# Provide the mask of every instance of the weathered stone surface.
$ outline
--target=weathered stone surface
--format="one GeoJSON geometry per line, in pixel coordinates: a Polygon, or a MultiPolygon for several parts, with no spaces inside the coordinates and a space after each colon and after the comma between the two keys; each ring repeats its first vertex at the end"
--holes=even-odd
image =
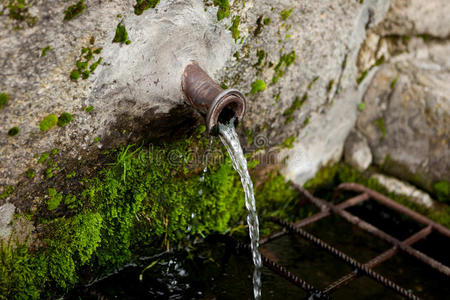
{"type": "MultiPolygon", "coordinates": [[[[340,43],[332,45],[334,53],[344,45],[345,50],[341,56],[341,74],[337,77],[331,77],[334,81],[322,82],[321,90],[325,95],[304,89],[310,95],[307,102],[307,107],[299,112],[299,117],[308,118],[309,123],[305,126],[296,125],[303,128],[300,134],[293,133],[297,137],[292,151],[285,150],[280,153],[281,158],[288,156],[283,172],[286,177],[293,181],[301,184],[313,176],[321,166],[338,161],[342,156],[345,139],[354,125],[357,117],[357,107],[376,68],[372,69],[367,75],[364,81],[358,86],[356,82],[358,72],[356,62],[359,49],[365,38],[365,29],[378,24],[376,23],[382,19],[390,1],[364,1],[364,6],[358,6],[358,12],[352,17],[355,21],[351,27],[336,27],[335,34],[340,35],[340,43]],[[327,86],[331,83],[332,87],[327,96],[327,86]],[[328,104],[319,106],[322,101],[328,104]]],[[[322,68],[322,62],[338,67],[335,62],[324,62],[321,52],[316,52],[320,47],[315,43],[307,55],[312,56],[305,59],[306,66],[313,63],[312,70],[319,68],[322,72],[326,72],[325,78],[329,78],[329,70],[322,68]],[[316,53],[319,57],[315,57],[316,53]]],[[[292,132],[288,125],[282,131],[292,132]]]]}
{"type": "MultiPolygon", "coordinates": [[[[0,131],[4,136],[0,141],[0,186],[16,184],[20,180],[35,184],[44,182],[46,166],[37,164],[36,156],[57,147],[61,175],[74,167],[88,173],[93,171],[82,166],[85,161],[95,160],[99,150],[141,140],[174,136],[177,132],[191,129],[198,120],[198,115],[186,106],[180,84],[181,71],[190,59],[198,60],[214,79],[228,86],[242,90],[248,97],[248,111],[240,130],[242,134],[250,131],[265,138],[267,149],[283,146],[277,162],[287,161],[282,172],[290,179],[302,183],[313,175],[321,166],[340,159],[345,140],[357,117],[357,107],[377,67],[372,65],[382,56],[389,58],[389,44],[379,31],[388,25],[375,26],[384,19],[390,0],[367,0],[362,3],[347,0],[306,2],[278,1],[231,1],[231,16],[217,22],[217,6],[204,6],[204,1],[162,0],[158,6],[137,17],[133,12],[134,0],[116,2],[86,1],[86,10],[74,20],[63,21],[65,7],[54,1],[35,1],[29,11],[39,18],[35,26],[13,31],[18,22],[8,19],[8,12],[1,17],[0,41],[4,46],[1,53],[0,91],[10,94],[11,100],[0,113],[0,131]],[[102,47],[103,62],[87,80],[71,81],[69,77],[83,47],[102,47]],[[75,119],[63,128],[57,127],[45,132],[39,131],[39,122],[50,113],[58,115],[63,112],[71,112],[75,119]],[[119,21],[126,27],[131,45],[111,43],[119,21]],[[264,91],[254,94],[250,93],[251,85],[257,79],[265,80],[267,86],[264,91]],[[22,130],[17,137],[8,137],[5,132],[16,125],[22,130]],[[25,179],[24,172],[30,168],[37,170],[33,180],[25,179]],[[229,27],[238,16],[239,22],[233,37],[229,27]],[[358,86],[356,80],[366,68],[368,74],[358,86]],[[283,55],[295,57],[289,65],[283,64],[283,55]],[[302,99],[301,105],[289,113],[296,99],[302,99]],[[52,49],[42,58],[41,50],[49,45],[52,49]],[[291,16],[283,18],[280,12],[292,10],[291,16]],[[83,109],[91,105],[95,108],[91,113],[83,109]],[[367,27],[373,29],[365,39],[367,27]],[[92,46],[91,37],[96,37],[92,46]],[[272,22],[261,22],[267,18],[272,22]]],[[[448,64],[447,48],[437,45],[431,50],[414,51],[415,58],[446,59],[441,68],[448,64]]],[[[371,116],[363,131],[374,151],[374,140],[381,138],[371,116]]],[[[375,80],[367,97],[377,93],[377,84],[375,80]]],[[[47,186],[58,185],[57,181],[36,187],[45,191],[47,186]]],[[[375,156],[378,164],[383,151],[377,150],[375,156]]],[[[21,189],[31,186],[26,183],[21,189]]],[[[397,33],[384,31],[388,35],[397,33]]]]}
{"type": "Polygon", "coordinates": [[[364,171],[369,167],[372,162],[372,154],[367,141],[365,137],[360,133],[355,130],[350,133],[345,142],[344,149],[344,158],[346,163],[354,167],[360,171],[364,171]]]}
{"type": "Polygon", "coordinates": [[[15,209],[16,209],[14,205],[10,203],[6,203],[0,206],[0,241],[5,240],[10,236],[12,229],[11,223],[14,215],[15,209]]]}
{"type": "Polygon", "coordinates": [[[450,38],[450,1],[432,0],[425,1],[421,0],[394,0],[382,24],[380,24],[376,30],[380,35],[404,35],[408,36],[424,34],[439,38],[450,38]]]}
{"type": "MultiPolygon", "coordinates": [[[[248,93],[248,112],[241,131],[251,129],[256,133],[266,136],[271,146],[279,145],[287,138],[297,136],[310,118],[311,128],[325,122],[331,128],[337,128],[329,115],[340,116],[352,114],[339,120],[343,127],[337,136],[324,127],[320,141],[328,140],[334,146],[325,150],[323,157],[316,156],[310,176],[331,157],[339,157],[346,136],[355,118],[355,104],[359,101],[358,97],[343,97],[351,89],[354,95],[356,70],[354,61],[367,27],[371,27],[381,20],[388,7],[389,0],[373,0],[362,3],[347,0],[306,2],[278,1],[231,1],[231,17],[217,22],[217,7],[204,5],[204,1],[161,1],[157,7],[137,16],[133,12],[134,0],[117,2],[86,1],[86,10],[74,20],[63,21],[65,7],[56,1],[35,1],[29,11],[38,18],[36,26],[19,30],[11,30],[17,23],[8,18],[7,10],[0,20],[4,25],[0,31],[0,41],[4,46],[1,54],[0,90],[12,96],[10,102],[1,112],[0,132],[4,134],[15,125],[21,129],[19,136],[0,139],[0,185],[14,185],[20,179],[31,182],[23,177],[28,167],[37,170],[33,183],[43,182],[45,166],[37,164],[34,156],[55,148],[59,149],[59,159],[67,165],[59,165],[61,173],[75,167],[70,161],[95,159],[98,149],[134,142],[144,138],[156,138],[173,135],[178,131],[194,127],[196,116],[185,104],[180,85],[181,73],[188,60],[195,59],[217,80],[246,93],[250,91],[252,82],[259,78],[267,83],[266,90],[255,95],[248,93]],[[70,81],[69,75],[74,68],[82,47],[102,47],[103,62],[87,80],[70,81]],[[58,115],[63,112],[73,113],[74,120],[63,128],[57,127],[45,132],[39,130],[39,122],[50,113],[58,115]],[[116,27],[121,21],[128,31],[129,45],[112,43],[116,27]],[[308,93],[308,98],[300,109],[293,111],[289,125],[284,114],[296,98],[308,93]],[[229,28],[235,17],[240,17],[239,36],[234,40],[229,28]],[[296,58],[288,67],[282,66],[275,71],[284,54],[296,58]],[[292,15],[283,19],[280,12],[292,9],[292,15]],[[42,58],[41,49],[49,45],[52,49],[42,58]],[[262,25],[260,17],[271,18],[270,24],[262,25]],[[91,105],[95,108],[90,114],[82,109],[91,105]],[[257,51],[264,50],[259,66],[257,51]],[[95,39],[94,45],[90,44],[92,35],[95,39]],[[274,77],[278,77],[278,82],[271,83],[274,77]]],[[[282,155],[299,152],[295,149],[282,155]]]]}
{"type": "MultiPolygon", "coordinates": [[[[86,1],[86,10],[74,20],[64,21],[64,10],[69,4],[61,5],[60,1],[36,1],[31,12],[38,17],[37,25],[23,30],[12,30],[15,21],[9,19],[7,14],[1,17],[0,22],[7,25],[0,30],[1,54],[0,91],[8,93],[11,98],[8,105],[0,112],[0,131],[3,137],[0,141],[0,185],[15,184],[20,175],[28,168],[40,169],[33,156],[58,147],[62,156],[68,160],[88,157],[103,144],[110,148],[143,137],[169,135],[181,127],[192,127],[192,113],[179,107],[183,102],[180,80],[184,65],[191,59],[196,59],[212,74],[224,65],[235,46],[229,32],[222,24],[218,25],[214,10],[205,12],[203,1],[162,1],[157,8],[148,10],[140,17],[133,13],[134,0],[115,2],[86,1]],[[82,47],[102,47],[103,51],[93,58],[103,57],[103,62],[87,80],[70,81],[69,76],[79,58],[82,47]],[[56,127],[44,133],[39,130],[39,122],[50,113],[58,115],[63,112],[73,113],[74,120],[64,128],[56,127]],[[112,43],[116,27],[122,19],[131,40],[131,45],[112,43]],[[9,137],[5,134],[14,126],[18,126],[22,132],[16,137],[9,137]],[[48,45],[53,48],[42,58],[41,50],[48,45]],[[90,104],[95,108],[90,114],[82,109],[90,104]],[[91,37],[95,37],[95,44],[90,44],[91,37]],[[100,143],[93,142],[96,137],[100,137],[100,143]]],[[[43,179],[38,171],[35,181],[43,179]]]]}
{"type": "Polygon", "coordinates": [[[368,140],[374,156],[374,162],[387,172],[398,177],[416,184],[432,192],[432,182],[439,180],[448,180],[450,176],[450,150],[449,146],[450,126],[450,78],[449,57],[444,53],[450,53],[450,43],[446,43],[434,43],[421,47],[410,53],[406,53],[396,57],[392,63],[384,65],[375,76],[364,98],[366,108],[360,115],[357,122],[357,128],[365,135],[368,140]]]}
{"type": "Polygon", "coordinates": [[[380,174],[372,174],[371,178],[375,179],[389,191],[397,194],[406,196],[410,200],[414,202],[424,206],[428,208],[432,208],[434,206],[434,202],[430,196],[426,193],[422,191],[407,183],[392,177],[387,176],[380,174]]]}

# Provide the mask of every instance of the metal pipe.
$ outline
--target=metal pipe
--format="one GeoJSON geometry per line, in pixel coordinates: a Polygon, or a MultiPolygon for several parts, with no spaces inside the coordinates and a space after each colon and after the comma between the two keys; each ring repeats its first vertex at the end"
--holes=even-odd
{"type": "Polygon", "coordinates": [[[190,104],[206,117],[206,123],[207,131],[211,134],[215,136],[218,132],[217,128],[218,122],[227,123],[233,118],[235,118],[235,124],[239,123],[245,114],[246,104],[245,98],[239,90],[231,89],[224,90],[212,80],[210,76],[202,69],[196,61],[191,61],[185,68],[182,77],[182,88],[185,95],[190,104]]]}

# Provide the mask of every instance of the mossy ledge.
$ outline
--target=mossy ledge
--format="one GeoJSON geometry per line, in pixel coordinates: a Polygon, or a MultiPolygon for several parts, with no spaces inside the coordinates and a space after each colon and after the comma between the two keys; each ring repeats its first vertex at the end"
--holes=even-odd
{"type": "Polygon", "coordinates": [[[215,232],[225,233],[234,227],[244,225],[246,213],[243,194],[239,179],[223,149],[221,159],[211,159],[206,175],[202,171],[203,167],[198,165],[201,155],[209,146],[208,138],[202,137],[201,130],[191,137],[169,144],[157,146],[128,146],[109,151],[110,163],[91,178],[78,178],[70,176],[70,180],[80,180],[80,190],[76,192],[58,188],[58,184],[48,189],[48,195],[41,197],[41,203],[36,210],[23,212],[15,217],[30,220],[39,231],[33,235],[34,241],[32,245],[12,240],[0,243],[0,299],[49,298],[60,296],[86,277],[79,274],[105,273],[119,268],[139,255],[143,249],[172,249],[185,244],[196,238],[215,232]]]}

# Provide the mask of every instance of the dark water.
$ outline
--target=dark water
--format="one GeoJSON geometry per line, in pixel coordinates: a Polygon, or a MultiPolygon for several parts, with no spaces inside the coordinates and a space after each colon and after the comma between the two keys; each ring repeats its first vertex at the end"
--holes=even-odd
{"type": "MultiPolygon", "coordinates": [[[[65,297],[69,299],[249,299],[253,299],[253,286],[252,281],[253,263],[251,257],[244,255],[239,256],[227,251],[223,243],[205,241],[188,250],[162,255],[156,259],[142,261],[88,287],[81,287],[65,297]],[[142,281],[138,279],[143,269],[153,263],[154,265],[143,273],[142,281]]],[[[292,272],[318,288],[322,289],[335,280],[351,271],[350,267],[306,241],[295,236],[287,235],[261,247],[261,252],[270,258],[275,260],[292,272]]],[[[406,254],[400,253],[374,269],[424,299],[448,299],[450,292],[450,282],[448,278],[406,254]]],[[[330,216],[306,227],[307,231],[319,237],[345,253],[352,256],[361,262],[365,262],[391,247],[390,245],[351,225],[338,216],[330,216]]],[[[400,239],[404,239],[422,227],[415,222],[377,204],[370,201],[365,204],[349,209],[354,214],[360,216],[400,239]]],[[[340,288],[330,296],[335,299],[401,299],[401,297],[366,277],[361,277],[340,288]]],[[[290,283],[264,267],[262,273],[262,294],[264,299],[304,299],[308,296],[303,290],[290,283]]],[[[449,241],[437,234],[432,234],[427,239],[416,244],[416,248],[448,264],[450,249],[449,241]]]]}

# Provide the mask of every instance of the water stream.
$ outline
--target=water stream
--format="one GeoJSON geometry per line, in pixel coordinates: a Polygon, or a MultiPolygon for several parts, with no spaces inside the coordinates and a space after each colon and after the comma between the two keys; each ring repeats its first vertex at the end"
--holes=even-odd
{"type": "Polygon", "coordinates": [[[251,241],[251,245],[252,257],[254,265],[253,282],[253,290],[255,299],[261,299],[261,286],[262,288],[261,275],[262,263],[261,256],[258,249],[259,243],[259,222],[256,209],[253,185],[247,166],[247,161],[244,155],[232,120],[228,125],[219,124],[219,131],[221,140],[227,149],[232,161],[234,169],[239,173],[245,194],[245,198],[246,206],[249,212],[247,217],[247,221],[249,228],[249,234],[251,241]]]}

